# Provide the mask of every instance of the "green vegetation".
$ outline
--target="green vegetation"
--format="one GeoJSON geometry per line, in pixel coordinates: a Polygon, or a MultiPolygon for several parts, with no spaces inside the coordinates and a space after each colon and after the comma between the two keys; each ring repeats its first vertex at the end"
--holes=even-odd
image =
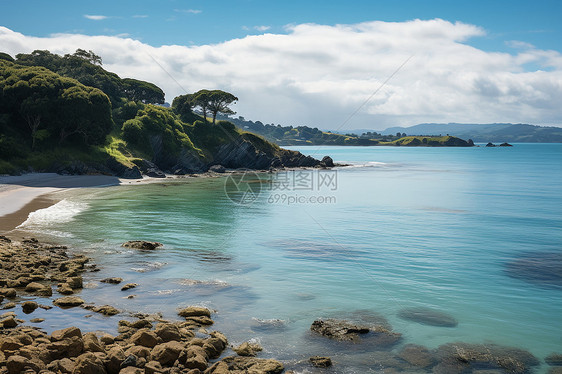
{"type": "MultiPolygon", "coordinates": [[[[286,152],[262,138],[244,131],[227,121],[216,121],[217,115],[235,113],[228,107],[238,99],[230,93],[218,90],[203,90],[175,98],[171,109],[154,104],[164,104],[164,92],[154,84],[129,78],[124,79],[101,68],[102,59],[93,52],[80,49],[71,55],[60,56],[46,51],[35,51],[30,54],[18,54],[15,59],[4,53],[0,53],[0,174],[13,173],[27,170],[78,173],[111,173],[137,177],[141,174],[138,169],[159,168],[165,171],[182,173],[204,171],[212,164],[223,161],[230,163],[231,167],[244,167],[246,163],[258,167],[268,167],[270,160],[286,152]],[[197,108],[212,115],[212,124],[191,110],[197,108]],[[226,146],[231,146],[221,159],[217,159],[217,153],[226,146]],[[243,143],[247,144],[242,155],[236,155],[236,148],[243,143]]],[[[294,153],[289,154],[297,162],[294,153]]]]}
{"type": "Polygon", "coordinates": [[[392,146],[470,146],[470,143],[458,138],[446,136],[419,136],[413,137],[399,132],[394,135],[385,135],[375,132],[367,132],[359,136],[355,134],[340,134],[322,131],[317,128],[311,128],[307,126],[285,126],[270,124],[264,124],[259,121],[254,122],[246,120],[242,116],[235,119],[229,119],[238,126],[244,129],[261,135],[270,141],[280,145],[332,145],[355,146],[375,146],[379,145],[392,146]]]}

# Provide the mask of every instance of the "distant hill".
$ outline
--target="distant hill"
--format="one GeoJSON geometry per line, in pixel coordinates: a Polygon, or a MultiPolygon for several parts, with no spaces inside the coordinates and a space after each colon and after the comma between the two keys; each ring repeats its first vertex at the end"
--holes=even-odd
{"type": "Polygon", "coordinates": [[[388,135],[395,134],[399,132],[409,135],[450,135],[465,139],[471,139],[475,142],[518,142],[557,143],[562,142],[562,128],[556,127],[547,127],[524,124],[499,123],[495,124],[465,124],[453,123],[445,124],[430,123],[426,124],[421,124],[410,127],[396,127],[388,128],[380,133],[388,135]]]}

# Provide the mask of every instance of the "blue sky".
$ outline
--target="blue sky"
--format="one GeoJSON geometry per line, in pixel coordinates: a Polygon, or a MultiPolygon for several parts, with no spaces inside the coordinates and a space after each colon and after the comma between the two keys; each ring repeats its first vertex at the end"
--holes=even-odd
{"type": "Polygon", "coordinates": [[[228,90],[240,98],[234,109],[246,118],[284,125],[307,125],[324,129],[361,128],[379,130],[395,126],[409,126],[425,122],[489,123],[504,122],[562,126],[562,21],[562,1],[405,0],[397,1],[353,0],[342,1],[178,0],[149,1],[139,0],[56,1],[34,0],[0,0],[0,50],[14,55],[44,48],[58,54],[72,53],[79,48],[93,51],[102,57],[105,68],[120,75],[152,82],[164,89],[168,103],[178,95],[204,88],[228,90]]]}
{"type": "Polygon", "coordinates": [[[482,0],[459,1],[443,0],[424,1],[420,0],[382,1],[373,0],[321,1],[299,0],[270,1],[260,0],[207,0],[203,1],[173,0],[155,1],[133,0],[114,0],[80,1],[70,0],[54,1],[36,0],[26,1],[2,0],[2,12],[0,24],[15,31],[34,36],[45,36],[56,33],[83,33],[89,35],[126,35],[154,46],[177,44],[209,44],[265,32],[283,33],[287,24],[315,23],[331,25],[338,24],[351,24],[375,20],[397,22],[415,19],[426,19],[441,18],[452,22],[459,21],[483,27],[487,32],[486,37],[470,39],[470,44],[480,49],[506,51],[505,42],[511,40],[525,41],[539,48],[560,50],[562,41],[562,0],[527,1],[517,0],[506,1],[482,0]],[[100,20],[86,19],[85,15],[108,17],[100,20]]]}

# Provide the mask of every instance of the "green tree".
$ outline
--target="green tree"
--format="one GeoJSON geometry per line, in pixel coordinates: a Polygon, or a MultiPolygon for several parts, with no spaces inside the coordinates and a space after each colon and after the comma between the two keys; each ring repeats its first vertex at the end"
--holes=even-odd
{"type": "Polygon", "coordinates": [[[213,125],[216,121],[216,117],[218,113],[225,114],[235,114],[235,112],[228,107],[239,99],[232,94],[224,91],[218,90],[214,90],[210,92],[208,99],[209,99],[208,107],[213,116],[213,125]]]}
{"type": "Polygon", "coordinates": [[[183,121],[187,121],[193,114],[192,108],[193,104],[193,100],[194,94],[186,94],[178,96],[173,100],[172,104],[172,108],[175,113],[178,114],[183,121]]]}
{"type": "Polygon", "coordinates": [[[199,107],[201,110],[204,118],[206,121],[207,115],[207,109],[209,108],[210,96],[211,91],[204,89],[196,92],[192,95],[192,99],[191,102],[192,108],[194,108],[199,107]]]}
{"type": "Polygon", "coordinates": [[[165,101],[165,97],[164,93],[160,88],[155,85],[151,83],[134,79],[128,78],[122,79],[123,87],[123,91],[128,99],[134,101],[139,101],[146,104],[163,104],[165,101]]]}
{"type": "Polygon", "coordinates": [[[2,52],[0,52],[0,60],[7,60],[5,61],[15,62],[15,60],[9,54],[2,52]]]}
{"type": "Polygon", "coordinates": [[[84,59],[85,60],[95,65],[102,65],[102,58],[90,50],[88,51],[81,49],[77,49],[73,55],[73,56],[84,59]]]}

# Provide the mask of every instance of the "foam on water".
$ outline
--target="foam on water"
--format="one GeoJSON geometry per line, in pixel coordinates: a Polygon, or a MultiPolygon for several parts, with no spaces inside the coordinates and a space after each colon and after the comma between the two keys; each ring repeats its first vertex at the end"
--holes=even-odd
{"type": "Polygon", "coordinates": [[[28,218],[16,228],[21,229],[27,229],[41,232],[48,235],[52,235],[64,237],[68,237],[68,234],[61,231],[49,229],[52,227],[72,221],[78,214],[84,211],[88,208],[88,204],[84,202],[73,201],[64,199],[47,208],[37,210],[29,214],[28,218]]]}

